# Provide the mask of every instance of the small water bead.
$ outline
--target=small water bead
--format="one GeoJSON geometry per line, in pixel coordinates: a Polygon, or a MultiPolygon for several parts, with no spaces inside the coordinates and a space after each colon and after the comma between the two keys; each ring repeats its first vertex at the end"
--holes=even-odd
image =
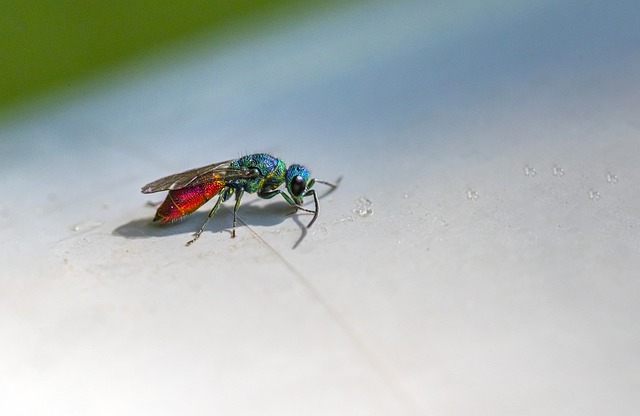
{"type": "Polygon", "coordinates": [[[594,189],[590,189],[589,192],[589,198],[594,201],[596,201],[600,200],[601,197],[599,192],[598,191],[594,189]]]}
{"type": "Polygon", "coordinates": [[[72,232],[73,231],[87,231],[92,230],[101,226],[103,224],[99,221],[94,221],[88,220],[90,221],[86,221],[80,222],[71,227],[72,232]]]}
{"type": "Polygon", "coordinates": [[[361,197],[355,201],[356,205],[352,212],[357,214],[362,217],[368,217],[373,215],[373,211],[372,206],[373,202],[367,198],[361,197]]]}
{"type": "Polygon", "coordinates": [[[467,199],[474,201],[476,201],[479,197],[479,196],[478,192],[472,189],[468,189],[467,192],[467,199]]]}
{"type": "Polygon", "coordinates": [[[618,182],[618,176],[610,172],[609,171],[606,175],[606,179],[608,183],[612,185],[616,185],[618,182]]]}
{"type": "Polygon", "coordinates": [[[564,176],[565,172],[564,172],[563,168],[560,167],[556,165],[554,165],[552,169],[553,175],[557,177],[561,177],[564,176]]]}
{"type": "Polygon", "coordinates": [[[525,175],[530,177],[532,178],[536,175],[536,171],[535,168],[529,165],[525,165],[524,170],[525,175]]]}

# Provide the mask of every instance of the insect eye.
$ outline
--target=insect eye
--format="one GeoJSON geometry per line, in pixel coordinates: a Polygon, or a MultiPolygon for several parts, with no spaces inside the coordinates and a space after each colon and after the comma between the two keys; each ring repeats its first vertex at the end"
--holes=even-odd
{"type": "Polygon", "coordinates": [[[291,187],[291,193],[295,196],[297,197],[301,195],[304,191],[306,187],[306,185],[303,177],[299,175],[295,176],[292,180],[291,187]]]}

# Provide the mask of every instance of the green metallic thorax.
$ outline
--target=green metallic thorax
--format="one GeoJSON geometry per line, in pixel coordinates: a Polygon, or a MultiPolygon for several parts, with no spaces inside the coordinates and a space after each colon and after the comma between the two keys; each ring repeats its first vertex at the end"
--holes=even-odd
{"type": "Polygon", "coordinates": [[[267,192],[275,189],[283,183],[285,179],[286,166],[283,161],[267,154],[261,153],[242,157],[232,162],[230,168],[254,168],[260,170],[260,177],[249,179],[239,179],[228,182],[227,186],[233,189],[242,189],[246,192],[250,193],[261,192],[267,192]]]}

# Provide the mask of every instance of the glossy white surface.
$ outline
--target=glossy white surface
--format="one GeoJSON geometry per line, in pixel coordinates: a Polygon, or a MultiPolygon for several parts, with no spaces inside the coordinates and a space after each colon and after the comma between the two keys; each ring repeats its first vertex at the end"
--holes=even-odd
{"type": "Polygon", "coordinates": [[[491,415],[633,415],[640,406],[639,256],[640,110],[640,6],[631,1],[542,3],[512,2],[404,2],[356,7],[307,20],[269,34],[240,39],[226,50],[207,46],[206,40],[185,50],[126,67],[108,79],[96,80],[0,123],[0,169],[3,193],[0,217],[0,414],[144,414],[369,415],[404,414],[491,415]],[[183,247],[208,213],[206,208],[172,227],[155,227],[147,200],[160,201],[164,195],[141,195],[141,185],[164,175],[258,151],[268,151],[291,163],[304,163],[322,180],[345,176],[340,189],[321,200],[320,218],[307,232],[308,214],[289,215],[285,202],[245,196],[237,239],[229,239],[232,203],[221,210],[195,245],[183,247]]]}

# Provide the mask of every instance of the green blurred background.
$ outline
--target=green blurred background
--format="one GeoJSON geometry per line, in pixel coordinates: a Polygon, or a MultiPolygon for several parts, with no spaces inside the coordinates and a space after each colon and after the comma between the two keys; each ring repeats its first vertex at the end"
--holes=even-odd
{"type": "Polygon", "coordinates": [[[346,1],[274,0],[192,0],[182,1],[120,0],[103,1],[41,0],[0,0],[0,111],[57,87],[71,84],[75,80],[95,74],[140,55],[206,32],[216,41],[223,42],[230,37],[281,24],[285,20],[335,7],[346,1]]]}

